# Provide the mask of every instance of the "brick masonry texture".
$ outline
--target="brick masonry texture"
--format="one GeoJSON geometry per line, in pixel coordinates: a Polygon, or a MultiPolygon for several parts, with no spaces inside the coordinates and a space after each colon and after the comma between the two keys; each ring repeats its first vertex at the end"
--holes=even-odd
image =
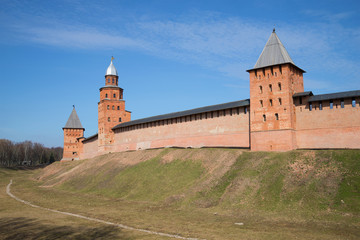
{"type": "Polygon", "coordinates": [[[83,148],[82,139],[78,139],[82,137],[83,137],[84,129],[74,129],[70,128],[72,129],[64,129],[64,145],[63,156],[63,160],[77,160],[80,158],[80,154],[83,152],[83,148]]]}
{"type": "Polygon", "coordinates": [[[289,63],[275,66],[271,66],[249,71],[250,77],[250,108],[251,118],[250,122],[251,126],[251,142],[252,150],[290,150],[296,148],[296,143],[293,135],[293,131],[295,127],[295,109],[293,105],[293,95],[298,92],[303,92],[303,75],[301,70],[289,63]]]}
{"type": "Polygon", "coordinates": [[[317,149],[328,148],[360,148],[360,98],[355,99],[356,104],[354,108],[352,105],[352,98],[348,99],[344,99],[344,108],[341,108],[341,99],[333,100],[333,109],[330,109],[330,101],[322,101],[322,110],[320,110],[319,102],[313,104],[313,108],[311,112],[309,109],[309,104],[307,101],[305,105],[300,105],[296,106],[296,130],[297,148],[313,148],[317,149]]]}
{"type": "Polygon", "coordinates": [[[211,117],[211,113],[204,113],[176,119],[173,121],[159,121],[156,125],[120,132],[116,129],[115,140],[113,151],[122,151],[154,148],[169,147],[190,147],[194,148],[207,147],[236,147],[249,148],[249,115],[244,113],[244,111],[230,110],[226,110],[224,116],[224,111],[218,112],[211,117]],[[229,111],[233,111],[232,115],[229,111]]]}

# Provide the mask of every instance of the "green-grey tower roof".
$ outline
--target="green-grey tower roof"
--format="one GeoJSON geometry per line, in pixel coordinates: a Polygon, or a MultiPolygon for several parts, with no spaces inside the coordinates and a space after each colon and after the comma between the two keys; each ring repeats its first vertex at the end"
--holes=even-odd
{"type": "Polygon", "coordinates": [[[82,126],[82,125],[76,112],[75,107],[73,107],[73,109],[64,128],[63,129],[67,128],[76,129],[85,129],[82,126]]]}
{"type": "Polygon", "coordinates": [[[280,40],[277,35],[274,29],[267,42],[264,48],[253,69],[249,70],[257,69],[265,67],[289,63],[295,66],[301,70],[301,71],[305,72],[305,71],[296,66],[289,54],[280,40]]]}

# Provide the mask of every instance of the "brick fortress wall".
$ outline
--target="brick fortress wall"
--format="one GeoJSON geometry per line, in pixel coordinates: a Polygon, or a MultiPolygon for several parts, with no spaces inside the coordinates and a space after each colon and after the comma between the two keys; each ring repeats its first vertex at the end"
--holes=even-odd
{"type": "Polygon", "coordinates": [[[96,136],[97,137],[93,137],[84,141],[83,142],[83,151],[80,157],[80,159],[84,159],[91,158],[102,154],[98,150],[98,137],[96,136]]]}
{"type": "Polygon", "coordinates": [[[303,98],[301,105],[299,98],[295,100],[296,118],[296,134],[297,148],[302,149],[317,149],[340,148],[360,148],[360,97],[356,98],[353,105],[353,98],[345,98],[344,100],[343,109],[341,106],[341,99],[336,99],[332,100],[333,106],[331,110],[330,105],[330,100],[318,102],[312,102],[312,111],[309,110],[309,102],[306,100],[310,97],[303,98]],[[322,106],[320,107],[320,102],[322,106]]]}
{"type": "Polygon", "coordinates": [[[107,153],[134,150],[169,147],[190,147],[194,148],[205,147],[228,147],[249,148],[255,151],[285,151],[297,149],[360,148],[360,102],[359,91],[351,91],[352,96],[345,92],[336,94],[345,99],[335,99],[333,94],[314,95],[310,92],[304,92],[303,77],[304,71],[295,65],[275,33],[275,28],[253,69],[248,70],[250,77],[250,105],[226,105],[227,109],[202,108],[204,112],[185,112],[193,115],[166,115],[167,119],[163,115],[140,120],[131,121],[131,112],[125,110],[125,102],[123,98],[123,89],[118,86],[118,75],[112,61],[107,71],[105,78],[105,86],[100,89],[100,101],[98,105],[98,135],[73,143],[73,139],[68,138],[68,133],[64,130],[64,157],[74,153],[70,149],[79,149],[81,159],[88,158],[107,153]]]}
{"type": "Polygon", "coordinates": [[[147,123],[127,127],[115,130],[115,139],[113,151],[117,152],[121,151],[145,149],[168,147],[192,147],[196,148],[203,147],[234,147],[249,148],[249,116],[245,107],[224,110],[193,115],[147,123]]]}

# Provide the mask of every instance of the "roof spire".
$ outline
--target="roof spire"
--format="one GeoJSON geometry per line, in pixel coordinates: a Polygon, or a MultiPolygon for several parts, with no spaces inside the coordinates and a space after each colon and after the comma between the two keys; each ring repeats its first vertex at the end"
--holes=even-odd
{"type": "Polygon", "coordinates": [[[252,69],[247,70],[248,72],[251,70],[267,67],[277,65],[289,63],[295,66],[301,70],[302,72],[306,72],[305,71],[296,66],[282,43],[275,32],[275,26],[264,48],[255,65],[252,69]]]}
{"type": "Polygon", "coordinates": [[[64,128],[81,129],[85,129],[82,126],[82,125],[78,116],[75,109],[75,105],[73,105],[73,109],[64,128]]]}
{"type": "Polygon", "coordinates": [[[254,69],[275,65],[287,63],[291,63],[295,65],[288,53],[275,32],[275,28],[274,28],[272,33],[269,38],[263,50],[254,67],[254,69]]]}
{"type": "Polygon", "coordinates": [[[116,69],[114,65],[113,64],[114,57],[112,56],[111,58],[111,62],[108,68],[107,69],[105,77],[106,76],[111,75],[118,76],[118,74],[116,69]]]}

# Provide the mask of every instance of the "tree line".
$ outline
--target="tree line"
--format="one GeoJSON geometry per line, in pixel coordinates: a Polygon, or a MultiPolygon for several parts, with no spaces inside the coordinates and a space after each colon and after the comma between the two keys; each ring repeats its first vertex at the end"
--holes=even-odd
{"type": "Polygon", "coordinates": [[[59,147],[53,148],[47,148],[42,144],[38,143],[34,143],[30,141],[26,141],[17,143],[6,139],[0,139],[0,166],[11,167],[24,165],[33,166],[48,164],[61,160],[63,152],[63,148],[59,147]]]}

